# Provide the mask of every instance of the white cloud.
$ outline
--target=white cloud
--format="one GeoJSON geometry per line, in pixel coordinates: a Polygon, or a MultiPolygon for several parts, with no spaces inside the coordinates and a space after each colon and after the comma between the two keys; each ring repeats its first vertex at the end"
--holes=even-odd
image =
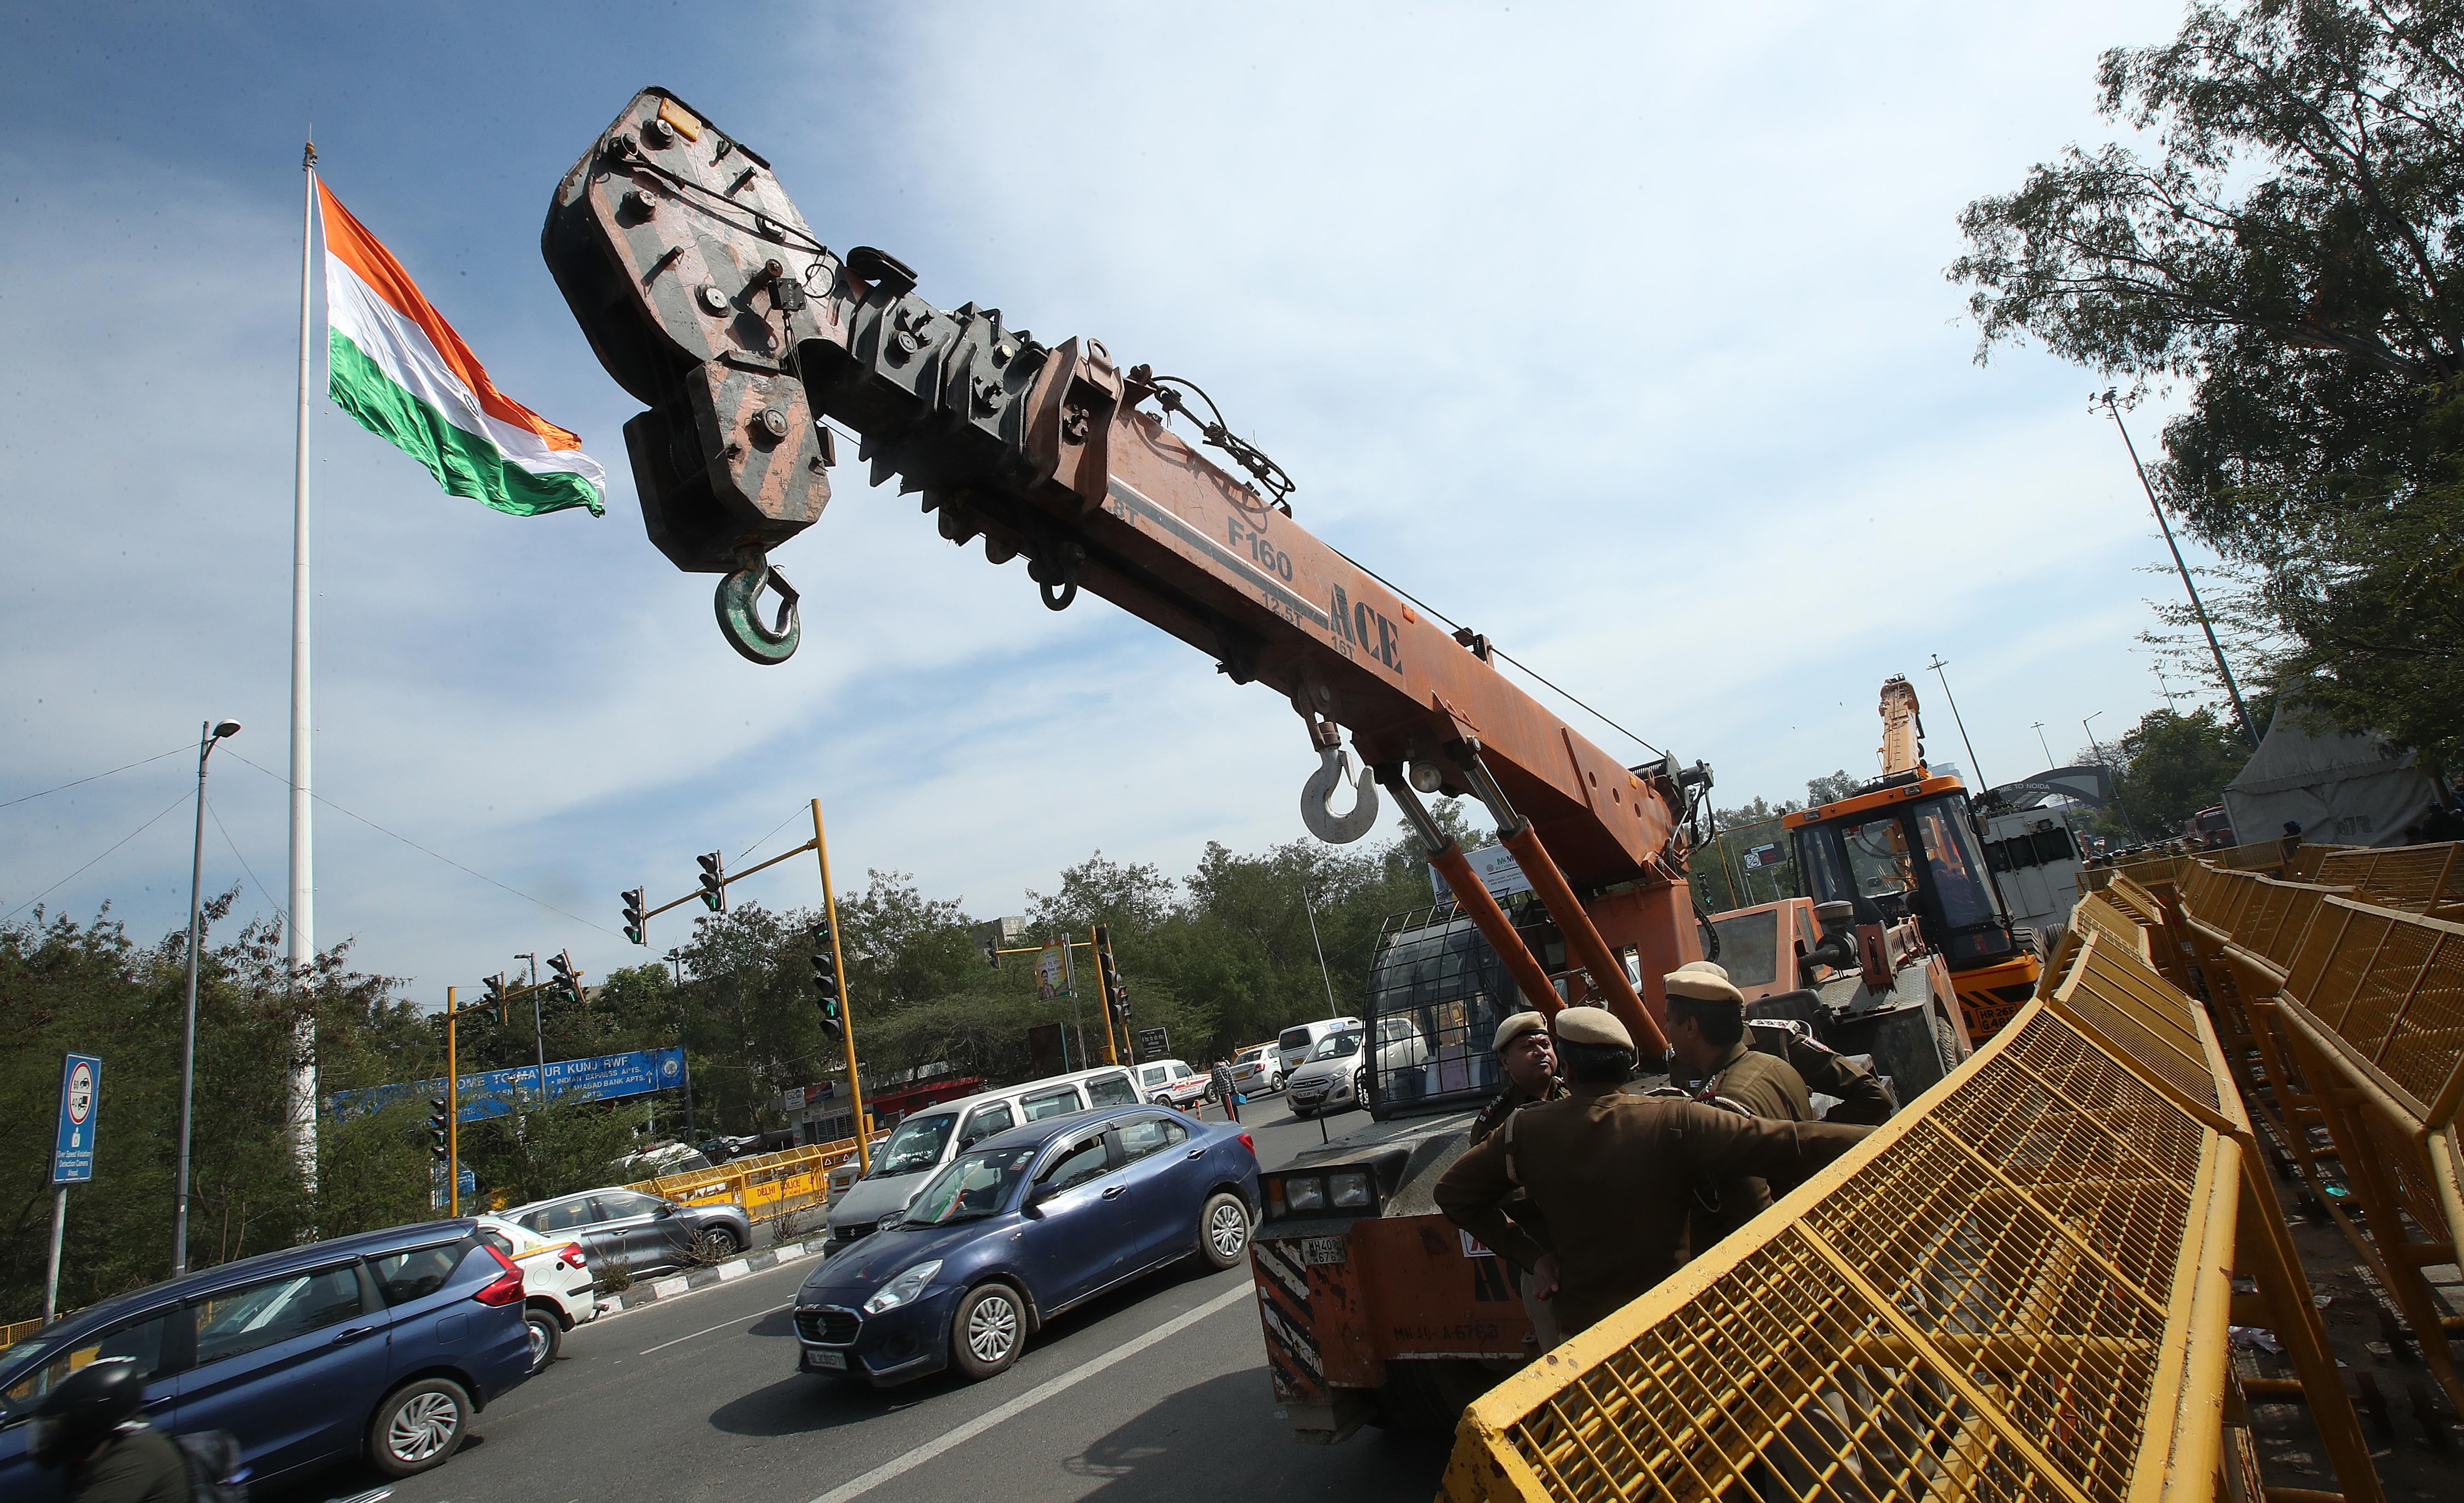
{"type": "MultiPolygon", "coordinates": [[[[918,8],[835,29],[782,11],[760,86],[692,61],[670,82],[769,156],[825,240],[881,244],[920,267],[927,297],[998,304],[1048,340],[1081,332],[1200,383],[1301,481],[1299,520],[1661,744],[1717,765],[1724,798],[1798,793],[1807,775],[1867,764],[1881,677],[1945,656],[1985,769],[2008,777],[2041,761],[2030,721],[2125,723],[2155,696],[2130,648],[2157,545],[2110,425],[2084,414],[2085,376],[2025,351],[1977,370],[1948,263],[1959,206],[2085,134],[2095,52],[2170,32],[2172,8],[2120,5],[1996,17],[1947,6],[1722,12],[1259,10],[1225,15],[1127,8],[1081,27],[1016,8],[918,8]]],[[[440,164],[406,133],[397,162],[357,153],[337,187],[405,254],[510,390],[583,432],[618,475],[609,518],[515,521],[439,496],[418,469],[319,403],[317,787],[336,801],[611,930],[618,887],[684,892],[695,851],[741,848],[819,793],[843,883],[886,866],[993,914],[1093,848],[1185,872],[1207,838],[1248,850],[1298,835],[1297,788],[1313,763],[1286,706],[1098,601],[1046,613],[1022,571],[941,543],[910,498],[867,491],[848,463],[828,516],[779,559],[805,594],[804,649],[780,671],[741,664],[711,629],[706,578],[675,575],[640,536],[618,433],[633,406],[591,362],[516,223],[436,221],[440,164]]],[[[11,398],[0,417],[10,527],[4,798],[164,748],[208,713],[248,722],[235,751],[283,768],[297,200],[173,168],[125,141],[0,161],[33,204],[0,258],[0,326],[11,398]]],[[[435,994],[544,942],[601,971],[636,954],[330,813],[319,817],[319,939],[360,935],[362,960],[435,994]]],[[[0,815],[0,904],[32,894],[176,797],[188,766],[181,758],[0,815]]],[[[147,933],[183,917],[186,820],[172,817],[61,891],[74,909],[115,895],[147,933]]],[[[217,763],[215,802],[259,878],[283,890],[283,790],[242,765],[217,763]]],[[[550,91],[560,160],[523,144],[534,204],[629,88],[599,71],[550,91]]],[[[810,879],[782,868],[764,895],[804,901],[810,879]]],[[[1575,726],[1620,755],[1641,751],[1577,714],[1575,726]]],[[[209,882],[237,873],[209,828],[209,882]]]]}

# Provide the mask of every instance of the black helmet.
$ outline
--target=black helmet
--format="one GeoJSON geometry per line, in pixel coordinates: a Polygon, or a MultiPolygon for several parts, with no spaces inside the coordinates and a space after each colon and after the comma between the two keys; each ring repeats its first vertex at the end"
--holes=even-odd
{"type": "Polygon", "coordinates": [[[36,1409],[27,1452],[40,1468],[55,1468],[90,1453],[121,1425],[137,1417],[143,1404],[145,1382],[138,1363],[130,1358],[92,1360],[51,1390],[36,1409]]]}

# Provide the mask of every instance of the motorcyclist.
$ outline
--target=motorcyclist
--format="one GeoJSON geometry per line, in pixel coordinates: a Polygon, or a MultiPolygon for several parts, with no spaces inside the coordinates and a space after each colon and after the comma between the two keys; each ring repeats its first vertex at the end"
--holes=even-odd
{"type": "Polygon", "coordinates": [[[147,1426],[142,1417],[145,1381],[134,1359],[98,1359],[76,1371],[47,1394],[35,1411],[29,1445],[30,1458],[45,1469],[65,1469],[67,1503],[189,1503],[193,1489],[187,1459],[177,1443],[147,1426]]]}

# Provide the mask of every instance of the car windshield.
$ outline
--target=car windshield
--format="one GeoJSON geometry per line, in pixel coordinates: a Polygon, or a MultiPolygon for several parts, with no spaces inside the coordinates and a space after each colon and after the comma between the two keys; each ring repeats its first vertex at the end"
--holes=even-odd
{"type": "Polygon", "coordinates": [[[956,1124],[956,1115],[946,1113],[913,1118],[901,1125],[876,1156],[869,1177],[884,1178],[921,1171],[938,1164],[956,1124]]]}
{"type": "Polygon", "coordinates": [[[1354,1054],[1360,1049],[1362,1035],[1357,1032],[1342,1032],[1328,1036],[1307,1056],[1311,1061],[1345,1057],[1354,1054]]]}
{"type": "Polygon", "coordinates": [[[1006,1205],[1011,1194],[1029,1170],[1039,1149],[1032,1145],[1005,1150],[980,1151],[962,1155],[929,1182],[903,1214],[901,1225],[906,1227],[944,1226],[996,1214],[1006,1205]]]}

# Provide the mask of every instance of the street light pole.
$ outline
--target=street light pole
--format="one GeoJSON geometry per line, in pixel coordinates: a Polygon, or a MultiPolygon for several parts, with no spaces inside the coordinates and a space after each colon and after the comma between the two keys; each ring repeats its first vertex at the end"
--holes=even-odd
{"type": "Polygon", "coordinates": [[[2123,794],[2121,770],[2105,756],[2094,736],[2089,722],[2105,712],[2098,711],[2082,719],[2081,724],[2090,740],[2092,750],[2099,762],[2106,767],[2112,780],[2116,806],[2123,820],[2126,830],[2135,842],[2141,838],[2127,811],[2126,800],[2123,794]]]}
{"type": "Polygon", "coordinates": [[[1955,722],[1969,759],[1969,771],[1980,794],[1989,787],[1964,727],[1964,723],[1948,687],[1945,670],[1947,663],[1936,652],[1927,667],[1935,672],[1944,688],[1946,700],[1952,708],[1955,722]]]}
{"type": "Polygon", "coordinates": [[[1333,1016],[1337,1013],[1331,989],[1331,977],[1324,956],[1322,943],[1315,924],[1313,905],[1308,888],[1306,874],[1299,884],[1312,933],[1312,941],[1319,960],[1329,1006],[1329,1016],[1333,1016]]]}
{"type": "Polygon", "coordinates": [[[2043,733],[2044,721],[2032,722],[2032,728],[2039,734],[2040,745],[2047,758],[2049,771],[2053,770],[2057,764],[2043,733]]]}
{"type": "Polygon", "coordinates": [[[2164,536],[2197,619],[2203,630],[2218,673],[2230,697],[2246,740],[2255,752],[2261,741],[2229,668],[2216,636],[2166,517],[2149,482],[2126,428],[2120,416],[2115,391],[2109,389],[2097,401],[2101,401],[2120,431],[2164,536]]]}
{"type": "Polygon", "coordinates": [[[171,1276],[178,1279],[187,1271],[187,1229],[190,1186],[190,1160],[198,978],[200,966],[202,840],[208,763],[211,749],[221,740],[238,733],[241,727],[234,719],[201,725],[194,844],[192,848],[191,901],[187,969],[183,1063],[180,1096],[180,1119],[175,1196],[174,1257],[171,1276]]]}

